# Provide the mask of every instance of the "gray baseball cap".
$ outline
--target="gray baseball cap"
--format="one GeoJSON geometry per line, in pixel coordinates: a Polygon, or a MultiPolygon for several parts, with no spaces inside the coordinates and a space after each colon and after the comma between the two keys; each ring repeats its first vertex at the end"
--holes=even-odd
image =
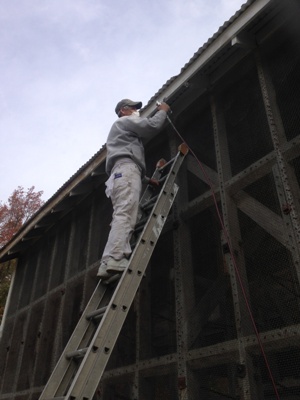
{"type": "Polygon", "coordinates": [[[122,99],[116,106],[115,111],[117,115],[118,115],[121,109],[122,108],[126,106],[135,107],[137,108],[135,109],[140,109],[142,106],[142,102],[138,101],[138,102],[133,101],[129,99],[122,99]]]}

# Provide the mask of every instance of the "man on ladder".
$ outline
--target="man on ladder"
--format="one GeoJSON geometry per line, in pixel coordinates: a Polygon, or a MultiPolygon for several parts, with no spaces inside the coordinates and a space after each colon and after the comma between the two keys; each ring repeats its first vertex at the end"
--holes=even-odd
{"type": "MultiPolygon", "coordinates": [[[[143,143],[161,130],[167,117],[167,112],[171,109],[165,102],[158,105],[156,114],[150,118],[141,118],[138,111],[142,106],[142,102],[137,102],[127,99],[123,99],[116,106],[115,111],[119,118],[112,126],[108,136],[106,145],[107,149],[106,167],[106,171],[109,176],[106,186],[106,195],[111,198],[113,209],[113,214],[111,228],[106,246],[103,253],[97,276],[104,280],[109,279],[113,274],[122,272],[126,269],[131,252],[130,239],[136,223],[143,178],[146,170],[143,143]]],[[[159,184],[150,179],[146,178],[150,184],[159,184]]]]}

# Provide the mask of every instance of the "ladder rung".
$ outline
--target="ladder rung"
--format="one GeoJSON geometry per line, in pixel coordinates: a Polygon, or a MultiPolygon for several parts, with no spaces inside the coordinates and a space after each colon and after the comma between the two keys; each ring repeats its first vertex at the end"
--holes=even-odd
{"type": "Polygon", "coordinates": [[[174,162],[174,161],[176,157],[175,157],[171,159],[162,166],[163,167],[158,168],[159,172],[160,171],[164,170],[167,166],[174,162]]]}
{"type": "Polygon", "coordinates": [[[140,230],[145,226],[145,224],[148,220],[148,215],[147,217],[141,220],[136,224],[135,228],[135,232],[139,231],[140,230]]]}
{"type": "Polygon", "coordinates": [[[103,282],[104,285],[111,285],[111,284],[116,282],[120,279],[121,275],[121,273],[117,273],[115,274],[114,274],[108,279],[103,282]]]}
{"type": "Polygon", "coordinates": [[[92,312],[88,314],[87,313],[86,319],[89,320],[99,318],[101,318],[104,314],[107,308],[106,306],[104,307],[103,307],[92,312]]]}
{"type": "Polygon", "coordinates": [[[160,184],[166,180],[167,176],[168,175],[166,175],[162,176],[159,180],[159,182],[160,184]]]}
{"type": "Polygon", "coordinates": [[[148,211],[152,209],[156,201],[158,196],[154,197],[151,202],[150,200],[143,208],[144,211],[148,211]]]}
{"type": "Polygon", "coordinates": [[[69,353],[67,354],[66,355],[66,359],[79,358],[83,358],[86,353],[88,349],[89,348],[83,348],[69,353]]]}
{"type": "MultiPolygon", "coordinates": [[[[131,241],[130,245],[133,252],[134,247],[135,248],[138,241],[138,239],[136,240],[131,241]]],[[[135,233],[140,233],[137,231],[135,231],[135,233]]]]}
{"type": "MultiPolygon", "coordinates": [[[[143,230],[144,226],[144,224],[139,225],[137,228],[136,226],[134,233],[135,231],[135,234],[139,233],[143,230]]],[[[134,244],[133,245],[134,247],[134,244]]]]}
{"type": "Polygon", "coordinates": [[[148,209],[151,205],[151,209],[152,207],[155,203],[158,197],[158,195],[157,195],[153,197],[142,205],[141,208],[144,210],[148,209]]]}

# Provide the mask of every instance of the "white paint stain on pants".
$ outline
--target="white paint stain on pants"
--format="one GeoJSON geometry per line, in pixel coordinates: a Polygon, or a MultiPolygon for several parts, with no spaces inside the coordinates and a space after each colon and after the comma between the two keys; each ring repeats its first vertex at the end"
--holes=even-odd
{"type": "Polygon", "coordinates": [[[109,235],[108,240],[103,253],[102,260],[107,260],[110,256],[117,260],[127,257],[131,254],[130,239],[136,223],[142,184],[141,181],[141,173],[139,167],[132,161],[128,159],[117,162],[113,169],[110,177],[107,182],[107,188],[106,193],[110,195],[113,207],[113,213],[111,225],[111,229],[109,235]]]}

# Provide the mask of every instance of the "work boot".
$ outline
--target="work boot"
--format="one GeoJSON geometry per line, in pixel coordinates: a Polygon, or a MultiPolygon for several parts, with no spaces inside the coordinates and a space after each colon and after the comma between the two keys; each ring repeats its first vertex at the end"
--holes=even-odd
{"type": "Polygon", "coordinates": [[[122,273],[126,268],[128,264],[128,260],[125,258],[124,258],[120,260],[116,260],[112,258],[109,258],[107,262],[107,264],[106,271],[111,274],[114,273],[122,273]]]}
{"type": "Polygon", "coordinates": [[[99,277],[103,280],[105,280],[111,277],[111,273],[110,275],[107,271],[107,263],[105,261],[101,261],[97,274],[97,277],[99,277]]]}

